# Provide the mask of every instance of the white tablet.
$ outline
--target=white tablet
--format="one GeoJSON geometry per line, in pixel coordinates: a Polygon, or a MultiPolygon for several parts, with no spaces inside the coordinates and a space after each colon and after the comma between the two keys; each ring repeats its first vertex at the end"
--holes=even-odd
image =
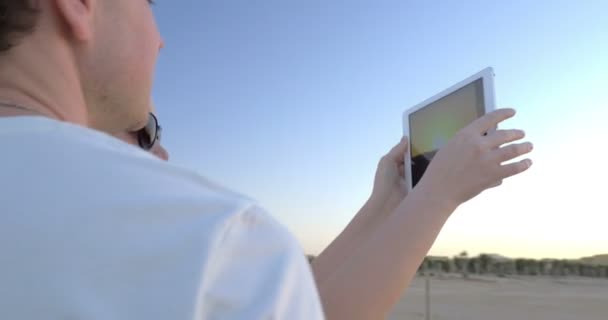
{"type": "Polygon", "coordinates": [[[479,117],[495,109],[494,85],[493,81],[494,73],[493,68],[489,67],[405,111],[403,115],[403,121],[404,135],[409,138],[409,151],[405,157],[405,173],[408,184],[408,189],[412,189],[420,180],[430,162],[437,151],[461,129],[479,117]]]}

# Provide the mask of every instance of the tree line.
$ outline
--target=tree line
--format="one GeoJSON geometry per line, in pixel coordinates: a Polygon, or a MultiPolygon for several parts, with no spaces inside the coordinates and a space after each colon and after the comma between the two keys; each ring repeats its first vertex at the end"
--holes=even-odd
{"type": "Polygon", "coordinates": [[[447,257],[426,257],[418,269],[418,273],[460,273],[465,277],[472,274],[479,275],[492,275],[501,276],[517,275],[536,276],[554,276],[558,277],[571,276],[575,276],[595,278],[608,278],[608,265],[599,265],[591,264],[578,260],[554,259],[510,259],[488,254],[483,254],[473,257],[469,257],[465,251],[459,255],[451,258],[447,257]]]}

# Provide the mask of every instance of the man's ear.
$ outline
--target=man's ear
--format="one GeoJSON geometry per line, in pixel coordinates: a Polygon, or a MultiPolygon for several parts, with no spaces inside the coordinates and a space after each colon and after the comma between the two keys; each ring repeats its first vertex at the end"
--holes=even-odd
{"type": "MultiPolygon", "coordinates": [[[[66,25],[69,31],[77,41],[85,41],[90,39],[93,32],[94,14],[94,8],[96,0],[54,0],[58,13],[66,25]]],[[[121,0],[124,1],[133,1],[131,0],[121,0]]]]}

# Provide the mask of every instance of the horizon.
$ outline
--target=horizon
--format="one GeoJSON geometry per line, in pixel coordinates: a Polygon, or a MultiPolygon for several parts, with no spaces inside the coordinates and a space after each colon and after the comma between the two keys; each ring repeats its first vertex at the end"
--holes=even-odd
{"type": "MultiPolygon", "coordinates": [[[[460,253],[466,251],[467,253],[466,258],[475,258],[484,255],[495,256],[512,260],[525,259],[535,260],[539,261],[548,260],[554,260],[581,261],[585,259],[598,258],[608,258],[608,254],[597,254],[592,256],[588,256],[577,258],[571,258],[549,257],[536,258],[513,256],[506,256],[499,253],[493,252],[484,252],[473,255],[466,250],[462,250],[459,254],[449,255],[433,255],[429,254],[424,257],[427,258],[445,258],[452,259],[460,257],[460,253]]],[[[318,256],[316,255],[306,253],[306,256],[309,257],[315,258],[318,256]]],[[[600,266],[608,266],[608,263],[604,263],[600,266]]]]}
{"type": "Polygon", "coordinates": [[[253,198],[296,235],[306,252],[316,255],[343,229],[369,196],[377,162],[401,137],[403,111],[487,66],[494,67],[497,107],[514,107],[519,113],[501,126],[524,129],[535,148],[530,157],[535,162],[528,172],[508,180],[458,208],[446,224],[428,255],[452,256],[466,250],[469,254],[490,253],[527,258],[555,257],[573,259],[608,253],[608,226],[602,183],[608,176],[605,165],[608,155],[593,151],[604,144],[602,133],[608,118],[607,80],[608,70],[608,22],[603,13],[608,11],[608,2],[589,0],[582,5],[568,0],[500,3],[472,1],[461,3],[377,1],[372,3],[326,2],[287,3],[282,1],[223,3],[193,1],[179,7],[169,2],[158,2],[154,8],[165,44],[158,65],[153,95],[164,134],[163,143],[171,154],[171,162],[193,169],[212,180],[253,198]]]}

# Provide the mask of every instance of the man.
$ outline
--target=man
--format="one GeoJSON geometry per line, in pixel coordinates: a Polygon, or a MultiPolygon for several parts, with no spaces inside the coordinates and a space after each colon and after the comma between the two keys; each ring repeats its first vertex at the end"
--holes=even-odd
{"type": "MultiPolygon", "coordinates": [[[[316,286],[303,253],[292,236],[251,200],[220,187],[187,170],[175,167],[101,132],[114,134],[142,129],[147,123],[152,70],[162,43],[146,0],[56,0],[38,1],[0,0],[0,147],[3,151],[0,179],[2,211],[0,226],[0,266],[0,314],[1,318],[198,319],[323,319],[316,286]]],[[[388,197],[371,197],[347,228],[314,262],[315,275],[328,319],[373,319],[383,315],[400,295],[451,213],[461,204],[505,178],[525,171],[531,164],[528,159],[505,165],[501,163],[532,151],[530,143],[506,144],[524,138],[520,130],[499,130],[485,137],[484,133],[515,113],[507,108],[485,116],[464,129],[439,152],[418,186],[405,198],[402,192],[380,192],[388,197]],[[339,292],[351,292],[345,304],[339,292]]],[[[403,171],[396,160],[407,147],[403,141],[381,161],[391,170],[403,171]]],[[[375,184],[374,191],[388,186],[375,184]]]]}
{"type": "Polygon", "coordinates": [[[127,128],[135,130],[144,126],[148,120],[153,68],[162,43],[147,0],[0,0],[0,144],[3,159],[0,163],[0,267],[0,319],[321,319],[323,315],[308,262],[294,238],[253,201],[216,185],[193,173],[161,161],[100,131],[116,133],[127,128]]]}

